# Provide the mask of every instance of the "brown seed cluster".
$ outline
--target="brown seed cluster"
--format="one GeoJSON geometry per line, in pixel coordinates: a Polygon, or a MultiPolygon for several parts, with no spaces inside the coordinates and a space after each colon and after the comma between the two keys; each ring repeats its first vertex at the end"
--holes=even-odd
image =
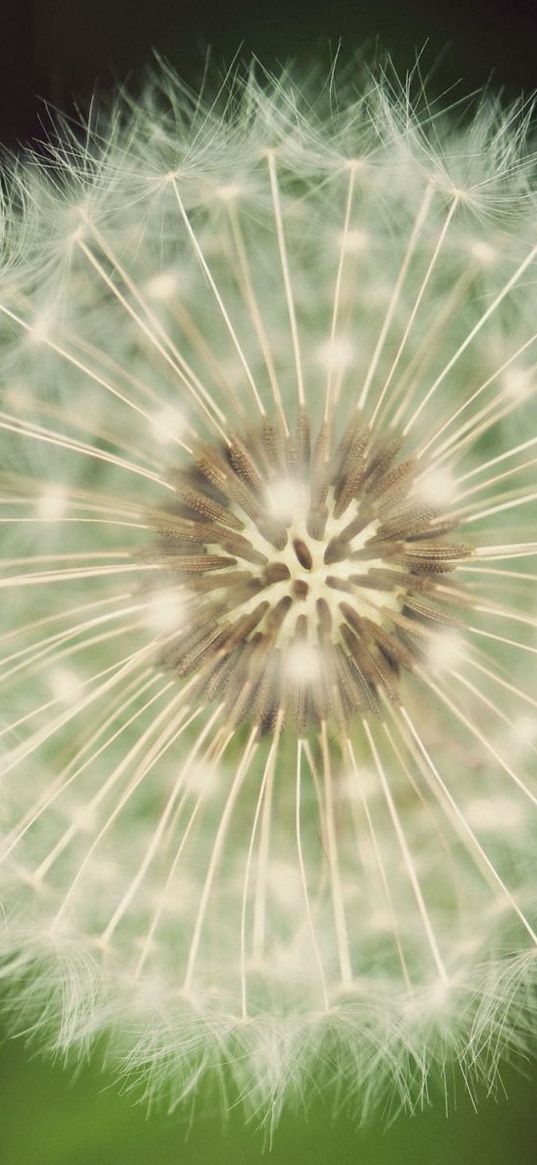
{"type": "Polygon", "coordinates": [[[457,522],[420,501],[412,489],[417,475],[416,461],[401,458],[401,439],[379,440],[359,415],[354,415],[339,438],[325,422],[313,441],[308,417],[303,412],[290,433],[280,419],[267,420],[243,434],[230,433],[226,444],[197,446],[191,465],[173,474],[177,503],[167,511],[151,515],[158,540],[151,557],[162,566],[167,585],[180,588],[183,616],[161,651],[160,663],[182,677],[195,676],[195,691],[207,701],[224,702],[231,725],[246,719],[268,732],[280,716],[291,722],[299,734],[324,720],[347,726],[355,717],[380,712],[383,698],[398,702],[400,669],[415,669],[434,625],[457,622],[451,609],[458,593],[444,577],[472,553],[468,546],[447,539],[457,522]]]}

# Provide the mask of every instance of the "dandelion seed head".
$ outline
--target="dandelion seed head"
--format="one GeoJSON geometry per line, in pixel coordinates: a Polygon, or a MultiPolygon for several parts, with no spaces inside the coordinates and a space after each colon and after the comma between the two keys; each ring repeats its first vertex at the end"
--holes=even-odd
{"type": "Polygon", "coordinates": [[[14,1028],[39,1034],[54,1051],[86,1050],[103,1036],[128,1085],[173,1108],[196,1102],[203,1078],[261,1120],[276,1121],[285,1100],[301,1101],[331,1078],[359,1112],[388,1095],[413,1108],[453,1061],[466,1081],[493,1079],[503,1054],[527,1053],[532,1028],[537,922],[533,871],[537,814],[535,709],[535,159],[526,107],[507,111],[484,97],[465,122],[385,75],[364,79],[361,91],[293,83],[290,77],[229,76],[214,103],[189,93],[164,65],[145,93],[78,127],[66,121],[40,154],[17,167],[6,203],[5,261],[0,273],[2,574],[0,580],[1,974],[13,987],[14,1028]]]}

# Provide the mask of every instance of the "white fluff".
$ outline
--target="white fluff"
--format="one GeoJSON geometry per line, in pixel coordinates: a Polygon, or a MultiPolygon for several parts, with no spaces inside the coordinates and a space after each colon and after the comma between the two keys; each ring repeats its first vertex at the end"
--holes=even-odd
{"type": "MultiPolygon", "coordinates": [[[[452,1058],[468,1083],[497,1068],[498,1050],[523,1051],[531,1020],[537,949],[534,857],[537,819],[536,747],[531,732],[513,749],[509,729],[534,716],[536,636],[535,395],[537,301],[535,171],[526,109],[504,111],[485,99],[461,128],[435,107],[418,108],[383,77],[320,92],[313,104],[289,76],[229,78],[215,104],[197,98],[164,69],[137,104],[124,99],[109,113],[93,113],[87,132],[65,123],[44,156],[17,166],[5,207],[5,255],[0,287],[2,361],[0,507],[3,567],[0,589],[2,824],[1,865],[3,975],[15,984],[15,1025],[40,1029],[48,1047],[84,1049],[104,1031],[127,1076],[174,1106],[189,1098],[202,1078],[228,1070],[245,1107],[276,1120],[284,1099],[303,1100],[309,1079],[335,1078],[358,1109],[391,1090],[409,1107],[425,1098],[429,1079],[452,1058]],[[405,450],[424,468],[420,501],[460,516],[457,536],[477,548],[473,558],[445,578],[445,587],[462,587],[467,597],[449,608],[454,620],[424,640],[423,667],[401,679],[401,706],[350,726],[348,748],[333,732],[298,741],[288,729],[257,743],[246,720],[229,738],[217,703],[188,702],[188,684],[155,665],[155,646],[189,620],[182,594],[161,586],[158,565],[138,554],[151,543],[151,516],[174,498],[170,475],[194,443],[275,414],[294,420],[301,397],[318,423],[325,406],[338,429],[359,401],[379,434],[405,432],[405,450]]],[[[266,515],[280,517],[303,507],[302,484],[275,477],[266,515]]],[[[292,662],[300,682],[317,678],[317,649],[299,648],[292,662]]]]}

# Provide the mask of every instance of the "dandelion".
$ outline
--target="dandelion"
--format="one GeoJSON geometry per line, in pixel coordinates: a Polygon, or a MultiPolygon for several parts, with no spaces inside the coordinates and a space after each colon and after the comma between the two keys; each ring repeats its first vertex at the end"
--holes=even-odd
{"type": "Polygon", "coordinates": [[[127,1075],[174,1106],[194,1097],[207,1076],[219,1087],[224,1108],[238,1096],[248,1110],[275,1120],[285,1100],[308,1100],[308,1082],[330,1082],[360,1110],[387,1094],[412,1107],[457,1067],[467,1085],[494,1077],[502,1056],[526,1052],[531,1034],[537,946],[535,883],[537,704],[532,677],[537,646],[535,445],[537,219],[526,109],[503,112],[487,97],[466,120],[400,92],[383,76],[339,97],[333,83],[311,103],[289,77],[228,79],[214,102],[192,95],[165,69],[137,104],[126,98],[81,129],[65,121],[56,140],[15,169],[4,207],[6,244],[0,296],[2,347],[0,514],[2,533],[1,725],[2,769],[0,876],[4,916],[0,945],[18,1029],[41,1033],[51,1049],[82,1052],[106,1033],[108,1053],[127,1075]]]}

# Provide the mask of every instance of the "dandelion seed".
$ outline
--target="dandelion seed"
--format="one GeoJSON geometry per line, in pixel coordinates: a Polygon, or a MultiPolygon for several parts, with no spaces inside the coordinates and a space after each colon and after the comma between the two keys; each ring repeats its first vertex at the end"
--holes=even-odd
{"type": "Polygon", "coordinates": [[[288,78],[233,80],[207,108],[165,71],[141,100],[79,131],[65,123],[48,159],[32,158],[17,169],[6,209],[6,255],[0,287],[2,354],[0,513],[3,549],[0,681],[2,696],[2,974],[13,987],[14,1016],[54,1049],[84,1049],[103,1034],[128,1079],[175,1106],[196,1097],[199,1083],[212,1074],[253,1112],[274,1122],[285,1100],[302,1099],[308,1078],[333,1079],[359,1109],[389,1092],[407,1106],[419,1104],[451,1059],[468,1087],[529,1044],[537,953],[534,861],[537,805],[534,661],[537,645],[534,421],[536,206],[526,110],[504,112],[484,100],[464,129],[434,106],[414,111],[383,78],[317,112],[288,78]]]}

